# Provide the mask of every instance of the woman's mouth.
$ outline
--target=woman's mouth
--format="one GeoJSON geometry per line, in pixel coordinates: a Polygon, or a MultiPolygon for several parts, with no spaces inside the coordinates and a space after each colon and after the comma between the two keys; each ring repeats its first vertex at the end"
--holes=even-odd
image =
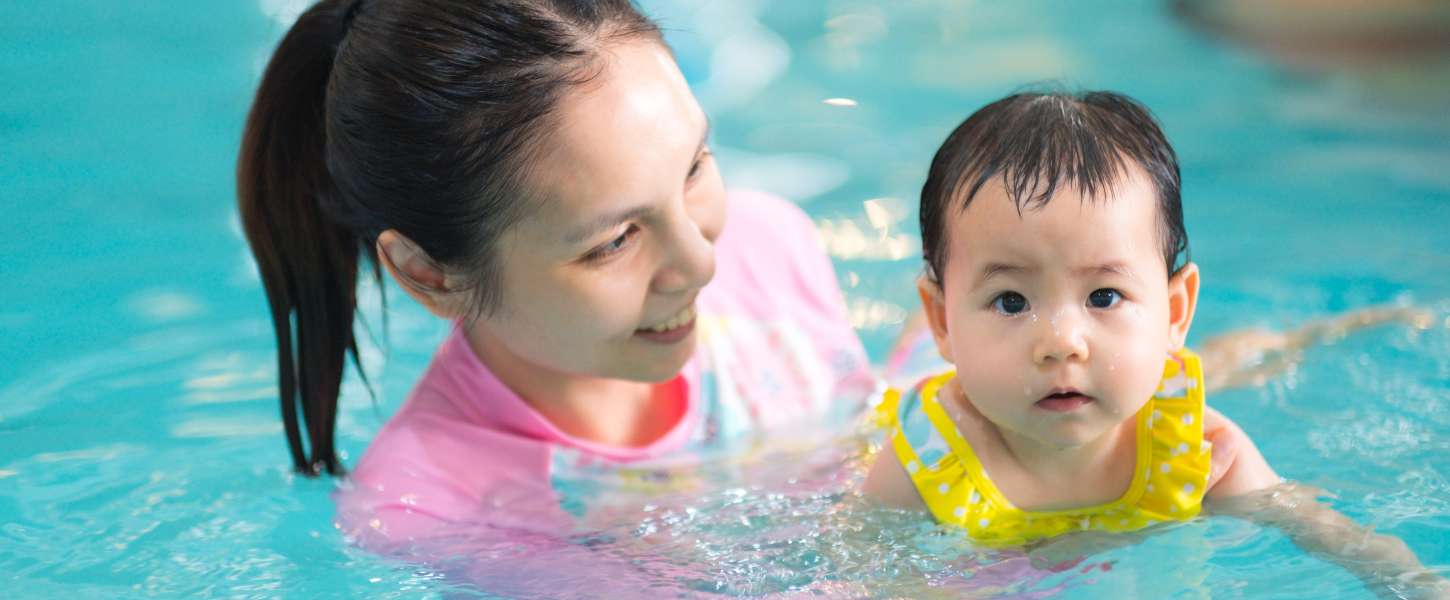
{"type": "Polygon", "coordinates": [[[654,325],[636,330],[635,335],[652,342],[663,344],[672,344],[680,341],[687,337],[694,329],[696,313],[694,305],[690,304],[674,315],[664,321],[654,325]]]}
{"type": "Polygon", "coordinates": [[[1050,412],[1061,413],[1072,412],[1086,405],[1095,399],[1072,389],[1057,390],[1037,401],[1033,406],[1050,412]]]}

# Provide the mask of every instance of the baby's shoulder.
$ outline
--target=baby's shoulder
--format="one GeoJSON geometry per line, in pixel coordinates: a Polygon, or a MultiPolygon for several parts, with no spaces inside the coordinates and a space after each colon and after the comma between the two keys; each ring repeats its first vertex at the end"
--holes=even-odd
{"type": "Polygon", "coordinates": [[[1230,419],[1210,407],[1204,406],[1204,437],[1211,445],[1211,468],[1207,485],[1209,498],[1228,498],[1272,486],[1279,482],[1279,478],[1246,432],[1230,419]]]}
{"type": "Polygon", "coordinates": [[[900,392],[900,398],[896,404],[893,422],[901,428],[902,432],[913,446],[939,447],[943,450],[956,446],[963,451],[979,455],[984,451],[991,454],[1000,436],[996,435],[995,425],[977,410],[964,395],[957,382],[953,371],[947,371],[922,378],[909,388],[900,392]]]}

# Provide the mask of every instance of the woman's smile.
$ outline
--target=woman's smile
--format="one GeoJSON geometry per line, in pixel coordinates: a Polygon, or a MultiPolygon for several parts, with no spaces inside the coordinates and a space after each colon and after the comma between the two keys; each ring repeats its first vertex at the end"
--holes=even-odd
{"type": "Polygon", "coordinates": [[[648,341],[663,344],[674,344],[688,337],[694,330],[696,311],[693,302],[661,323],[636,330],[635,335],[648,341]]]}

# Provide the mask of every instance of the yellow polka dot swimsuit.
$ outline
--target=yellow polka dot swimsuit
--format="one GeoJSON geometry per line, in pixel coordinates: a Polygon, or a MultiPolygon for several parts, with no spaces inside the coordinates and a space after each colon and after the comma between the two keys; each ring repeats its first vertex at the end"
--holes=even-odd
{"type": "Polygon", "coordinates": [[[1199,514],[1210,468],[1210,443],[1203,438],[1204,394],[1200,360],[1194,353],[1184,349],[1168,358],[1158,390],[1135,416],[1137,448],[1134,477],[1127,491],[1116,500],[1096,506],[1049,511],[1024,511],[1013,506],[994,485],[972,449],[938,401],[939,390],[956,375],[952,371],[927,378],[905,394],[893,389],[887,392],[877,414],[888,429],[888,445],[907,472],[931,513],[940,522],[962,527],[976,542],[992,546],[1013,546],[1078,530],[1132,531],[1163,521],[1186,520],[1199,514]]]}

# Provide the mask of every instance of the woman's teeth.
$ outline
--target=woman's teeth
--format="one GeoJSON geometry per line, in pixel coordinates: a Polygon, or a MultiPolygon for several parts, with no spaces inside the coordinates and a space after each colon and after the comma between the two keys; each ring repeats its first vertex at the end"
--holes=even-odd
{"type": "Polygon", "coordinates": [[[695,318],[695,309],[693,304],[685,308],[665,322],[655,326],[646,328],[645,331],[659,332],[663,332],[675,329],[688,323],[695,318]]]}

